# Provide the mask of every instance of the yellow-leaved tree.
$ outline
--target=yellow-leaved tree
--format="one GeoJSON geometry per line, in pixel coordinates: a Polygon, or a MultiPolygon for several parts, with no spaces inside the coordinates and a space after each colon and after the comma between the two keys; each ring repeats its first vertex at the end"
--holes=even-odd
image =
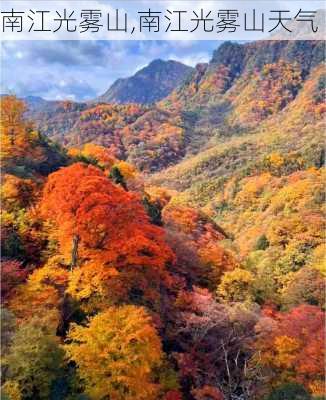
{"type": "Polygon", "coordinates": [[[253,288],[254,278],[253,274],[249,271],[239,268],[237,268],[232,271],[227,271],[223,276],[220,284],[217,290],[217,294],[222,301],[231,302],[238,302],[253,301],[253,288]]]}
{"type": "Polygon", "coordinates": [[[70,360],[75,362],[80,376],[85,384],[85,392],[91,399],[98,400],[106,399],[119,400],[157,400],[161,385],[154,383],[152,375],[153,369],[161,364],[163,356],[160,339],[153,325],[150,317],[143,308],[130,305],[117,307],[110,307],[105,311],[91,318],[86,326],[72,324],[67,337],[67,344],[64,346],[70,360]]]}

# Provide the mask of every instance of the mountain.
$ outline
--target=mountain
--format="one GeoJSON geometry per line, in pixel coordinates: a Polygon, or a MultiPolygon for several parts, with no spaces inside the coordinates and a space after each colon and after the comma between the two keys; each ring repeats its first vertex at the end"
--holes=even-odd
{"type": "Polygon", "coordinates": [[[326,104],[325,43],[315,41],[224,43],[214,53],[209,64],[199,64],[183,83],[165,98],[155,104],[75,103],[67,101],[54,103],[47,111],[34,114],[39,131],[67,146],[64,150],[42,136],[22,116],[24,105],[12,95],[0,103],[4,111],[2,143],[2,247],[3,263],[1,295],[4,301],[7,342],[5,348],[6,368],[2,390],[8,398],[31,398],[41,390],[49,398],[75,398],[176,399],[241,399],[245,400],[278,399],[325,399],[323,352],[324,348],[325,214],[325,146],[324,141],[326,104]],[[44,374],[51,362],[51,374],[44,374]],[[110,373],[118,366],[119,374],[110,373]]]}
{"type": "Polygon", "coordinates": [[[160,100],[168,95],[187,78],[194,69],[181,63],[173,60],[165,61],[158,59],[153,61],[134,75],[128,78],[116,80],[113,84],[103,95],[98,98],[99,102],[122,103],[131,103],[150,104],[160,100]]]}
{"type": "MultiPolygon", "coordinates": [[[[31,118],[35,120],[40,131],[65,145],[79,147],[88,142],[93,142],[111,148],[116,155],[130,161],[139,169],[148,172],[162,172],[152,178],[155,182],[181,190],[200,190],[198,196],[192,191],[193,199],[203,199],[202,189],[209,193],[209,186],[205,185],[206,179],[212,179],[212,188],[216,187],[217,182],[236,168],[247,168],[251,150],[256,152],[256,156],[263,157],[273,147],[283,149],[288,135],[296,136],[301,131],[300,124],[310,127],[311,138],[307,133],[290,142],[291,150],[298,151],[306,146],[312,163],[311,154],[315,153],[318,159],[321,138],[314,133],[320,131],[318,114],[312,116],[311,111],[320,109],[323,87],[322,64],[324,56],[324,43],[320,41],[268,41],[242,44],[227,42],[218,47],[209,63],[197,65],[182,83],[166,97],[155,104],[148,105],[134,104],[113,104],[94,104],[61,102],[46,112],[32,113],[31,118]],[[269,141],[268,129],[274,130],[279,127],[279,141],[269,146],[259,144],[269,141]],[[186,173],[180,173],[179,167],[187,166],[186,173]],[[301,110],[294,121],[294,110],[301,110]],[[310,104],[310,110],[301,100],[310,104]],[[175,169],[164,170],[175,165],[175,169]],[[203,182],[202,188],[197,188],[203,182]]],[[[165,62],[155,60],[148,68],[152,67],[165,62]]],[[[125,89],[125,97],[131,93],[125,89]]],[[[143,88],[144,97],[148,95],[143,88]]]]}
{"type": "Polygon", "coordinates": [[[41,97],[39,96],[34,96],[30,95],[23,98],[24,101],[31,107],[37,107],[47,103],[47,101],[41,97]]]}
{"type": "Polygon", "coordinates": [[[292,159],[300,159],[303,168],[320,166],[323,150],[325,72],[323,64],[325,44],[320,41],[270,41],[244,44],[225,43],[216,50],[209,64],[197,66],[196,70],[187,82],[160,103],[160,107],[166,108],[172,113],[180,112],[184,134],[184,158],[174,166],[156,173],[150,178],[151,184],[167,187],[179,191],[181,202],[215,208],[214,195],[223,189],[231,175],[236,180],[263,170],[268,158],[272,154],[277,153],[284,162],[284,168],[288,173],[299,166],[292,159]]]}

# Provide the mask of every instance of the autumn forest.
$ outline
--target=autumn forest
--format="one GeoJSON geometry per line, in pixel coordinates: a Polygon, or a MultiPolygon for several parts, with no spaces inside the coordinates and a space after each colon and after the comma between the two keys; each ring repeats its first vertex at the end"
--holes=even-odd
{"type": "MultiPolygon", "coordinates": [[[[209,63],[181,71],[185,78],[160,99],[135,103],[124,90],[122,102],[115,91],[115,103],[102,98],[92,102],[50,101],[34,104],[13,94],[1,96],[1,219],[1,300],[2,400],[325,400],[324,368],[325,286],[325,95],[324,41],[269,41],[240,44],[225,42],[216,49],[209,63]]],[[[173,65],[175,75],[182,67],[173,65]]],[[[153,73],[163,65],[155,63],[153,73]]],[[[135,79],[133,89],[139,98],[135,79]]]]}

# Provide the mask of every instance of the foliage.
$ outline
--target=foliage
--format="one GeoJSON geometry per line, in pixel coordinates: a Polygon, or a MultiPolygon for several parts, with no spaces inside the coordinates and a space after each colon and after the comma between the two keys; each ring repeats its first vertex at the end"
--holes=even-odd
{"type": "Polygon", "coordinates": [[[34,174],[46,175],[67,162],[67,158],[65,154],[59,147],[50,142],[37,131],[35,131],[32,123],[24,118],[24,114],[26,110],[26,104],[14,96],[3,96],[1,99],[1,156],[4,171],[23,178],[29,177],[34,174]]]}
{"type": "Polygon", "coordinates": [[[13,260],[7,260],[2,262],[1,269],[1,297],[2,301],[10,296],[11,292],[13,291],[16,286],[24,282],[27,276],[27,271],[22,268],[21,262],[13,260]]]}
{"type": "Polygon", "coordinates": [[[245,124],[253,124],[283,109],[288,103],[294,99],[300,89],[302,78],[299,64],[290,64],[282,60],[274,64],[267,64],[258,72],[251,73],[250,79],[244,75],[244,83],[239,80],[233,89],[236,93],[237,89],[241,88],[240,97],[232,93],[231,98],[235,104],[234,113],[231,117],[233,123],[236,121],[245,124]]]}
{"type": "Polygon", "coordinates": [[[110,299],[112,299],[112,288],[109,284],[113,277],[118,276],[118,272],[115,268],[111,268],[102,264],[101,265],[89,262],[82,266],[83,267],[73,269],[70,274],[66,293],[79,302],[81,308],[88,312],[94,312],[94,310],[105,309],[110,303],[110,299]]]}
{"type": "Polygon", "coordinates": [[[9,400],[22,400],[21,392],[19,388],[19,384],[15,381],[8,380],[2,385],[1,390],[1,395],[4,400],[8,399],[9,400]]]}
{"type": "Polygon", "coordinates": [[[162,211],[163,222],[168,235],[167,240],[177,256],[177,263],[180,269],[179,273],[185,276],[191,284],[199,285],[215,289],[223,273],[230,270],[234,269],[237,263],[233,253],[222,246],[221,242],[228,236],[223,229],[212,221],[206,214],[199,210],[188,207],[180,207],[168,204],[162,211]]]}
{"type": "Polygon", "coordinates": [[[222,43],[208,64],[200,64],[180,87],[159,103],[146,106],[134,104],[77,103],[70,101],[28,101],[30,110],[15,96],[3,96],[1,100],[2,168],[1,196],[2,200],[2,330],[3,378],[2,397],[23,400],[47,398],[55,400],[120,399],[168,400],[195,399],[255,400],[278,398],[321,398],[324,394],[324,352],[325,198],[324,187],[325,73],[323,64],[325,44],[317,41],[269,41],[256,43],[222,43]],[[67,151],[45,137],[43,133],[69,147],[67,151]]]}
{"type": "Polygon", "coordinates": [[[269,242],[266,236],[266,235],[262,234],[258,239],[256,243],[255,250],[266,250],[269,246],[269,242]]]}
{"type": "Polygon", "coordinates": [[[220,284],[218,288],[217,293],[219,297],[222,301],[231,302],[244,302],[253,300],[253,287],[254,277],[252,273],[243,269],[237,268],[232,271],[226,272],[223,276],[220,284]]]}
{"type": "Polygon", "coordinates": [[[177,341],[180,347],[179,351],[174,354],[179,366],[182,381],[186,388],[189,384],[193,389],[202,389],[203,384],[209,386],[211,392],[218,393],[217,388],[221,389],[226,398],[230,398],[238,393],[249,398],[253,393],[254,383],[259,375],[254,364],[250,367],[248,363],[251,356],[250,344],[254,334],[254,327],[259,318],[257,309],[248,307],[238,304],[231,307],[217,303],[209,291],[195,287],[192,292],[186,292],[180,293],[177,299],[177,305],[180,312],[178,317],[172,326],[169,338],[177,341]]]}
{"type": "Polygon", "coordinates": [[[35,313],[38,316],[39,324],[55,331],[60,322],[60,314],[59,310],[61,303],[64,290],[68,276],[67,271],[60,262],[54,260],[43,267],[35,270],[28,278],[26,283],[16,287],[14,293],[11,297],[8,304],[10,310],[14,312],[19,321],[25,323],[29,321],[35,313]]]}
{"type": "Polygon", "coordinates": [[[293,307],[303,303],[307,303],[313,305],[317,305],[323,308],[325,300],[325,283],[322,274],[317,270],[313,268],[309,267],[304,267],[292,275],[286,285],[283,289],[282,294],[282,304],[287,307],[293,307]]]}
{"type": "Polygon", "coordinates": [[[16,329],[16,321],[14,316],[12,312],[2,306],[1,311],[1,353],[3,357],[8,351],[11,341],[16,329]]]}
{"type": "Polygon", "coordinates": [[[127,182],[131,181],[135,179],[137,175],[137,171],[135,167],[131,164],[125,161],[121,160],[117,162],[116,161],[115,165],[119,170],[123,177],[127,182]]]}
{"type": "Polygon", "coordinates": [[[307,392],[303,386],[295,383],[288,383],[276,389],[268,396],[267,400],[285,400],[289,399],[298,400],[310,400],[311,398],[310,394],[307,392]]]}
{"type": "Polygon", "coordinates": [[[127,190],[127,186],[125,181],[124,178],[123,174],[121,174],[120,170],[117,166],[113,166],[110,171],[110,175],[109,176],[115,184],[118,184],[126,190],[127,190]]]}
{"type": "Polygon", "coordinates": [[[157,298],[157,291],[161,284],[169,285],[170,278],[166,268],[167,264],[173,262],[174,257],[172,252],[165,242],[161,228],[151,225],[138,196],[115,185],[99,170],[92,166],[87,166],[79,163],[61,170],[49,176],[47,183],[44,188],[41,208],[44,216],[52,220],[56,227],[53,233],[59,242],[60,250],[66,261],[73,269],[78,263],[83,269],[82,264],[89,259],[96,265],[110,268],[114,267],[119,273],[119,279],[112,279],[112,292],[119,296],[132,296],[137,281],[137,291],[144,297],[153,301],[157,298]]]}
{"type": "Polygon", "coordinates": [[[38,212],[34,207],[34,203],[27,209],[16,209],[9,213],[4,207],[2,210],[2,223],[1,227],[2,239],[2,256],[4,257],[22,260],[30,262],[38,262],[42,257],[43,250],[44,252],[48,244],[47,230],[38,212]]]}
{"type": "Polygon", "coordinates": [[[6,208],[9,212],[16,210],[20,208],[25,208],[29,206],[33,201],[34,194],[36,190],[35,185],[32,180],[28,179],[22,179],[13,175],[7,174],[3,178],[3,184],[1,187],[1,192],[2,206],[6,208]]]}
{"type": "MultiPolygon", "coordinates": [[[[18,386],[23,399],[48,399],[50,392],[52,383],[60,373],[63,361],[63,351],[59,348],[57,338],[52,334],[45,331],[42,327],[38,326],[37,320],[33,320],[27,324],[20,327],[15,334],[13,338],[9,353],[5,357],[3,361],[5,368],[5,379],[11,382],[10,386],[11,396],[15,387],[16,391],[18,386]]],[[[9,382],[6,386],[9,391],[9,382]]]]}
{"type": "Polygon", "coordinates": [[[150,318],[143,308],[138,308],[134,306],[123,306],[115,308],[112,307],[90,319],[87,326],[72,325],[67,338],[68,342],[65,346],[69,359],[74,361],[77,365],[79,373],[85,382],[85,391],[93,399],[113,398],[122,400],[133,399],[156,399],[160,387],[151,380],[151,371],[155,365],[160,363],[162,355],[160,340],[151,322],[150,318]]]}
{"type": "Polygon", "coordinates": [[[175,113],[171,113],[155,106],[139,118],[133,123],[125,127],[122,131],[122,139],[128,154],[128,161],[135,165],[141,171],[154,171],[167,166],[179,159],[184,155],[184,131],[182,125],[182,121],[179,115],[175,113]]]}
{"type": "Polygon", "coordinates": [[[102,146],[91,143],[85,143],[82,149],[70,148],[67,153],[77,162],[79,161],[97,165],[106,172],[111,168],[115,161],[115,159],[112,155],[110,151],[106,148],[102,146]]]}
{"type": "Polygon", "coordinates": [[[145,195],[142,200],[144,207],[148,214],[152,223],[156,225],[161,226],[162,224],[162,219],[160,206],[156,204],[151,202],[147,196],[145,195]]]}
{"type": "Polygon", "coordinates": [[[259,327],[261,331],[260,338],[257,342],[256,346],[259,351],[260,363],[267,368],[267,373],[270,381],[273,386],[282,384],[290,380],[303,384],[316,395],[323,394],[323,378],[324,328],[325,318],[324,314],[318,307],[309,305],[300,305],[286,313],[276,313],[274,320],[276,323],[269,330],[269,324],[264,325],[263,320],[259,327]]]}
{"type": "Polygon", "coordinates": [[[203,400],[207,398],[208,397],[212,399],[213,400],[223,400],[223,396],[219,390],[217,388],[206,385],[202,388],[193,390],[193,393],[196,400],[203,400]]]}

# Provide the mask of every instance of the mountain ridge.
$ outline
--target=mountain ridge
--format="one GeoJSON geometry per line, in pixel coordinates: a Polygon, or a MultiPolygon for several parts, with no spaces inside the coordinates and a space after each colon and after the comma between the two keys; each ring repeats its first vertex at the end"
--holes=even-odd
{"type": "Polygon", "coordinates": [[[160,59],[155,59],[146,66],[141,69],[131,76],[126,78],[120,78],[113,83],[107,91],[96,99],[97,102],[111,102],[121,104],[130,103],[151,104],[167,96],[173,90],[182,83],[186,76],[192,72],[193,68],[174,60],[170,60],[164,61],[160,59]]]}
{"type": "MultiPolygon", "coordinates": [[[[90,141],[111,148],[113,152],[133,163],[141,170],[151,173],[159,171],[176,164],[183,158],[188,158],[226,141],[233,137],[256,134],[259,127],[264,121],[273,120],[276,115],[280,114],[297,98],[312,72],[323,61],[323,42],[270,42],[241,43],[225,42],[213,53],[211,61],[206,64],[198,64],[184,82],[165,98],[153,105],[129,104],[111,104],[107,103],[87,104],[69,102],[57,104],[54,110],[50,110],[46,113],[32,113],[31,118],[37,120],[37,127],[44,133],[66,145],[79,147],[90,141]]],[[[158,59],[154,64],[163,64],[158,59]]],[[[322,88],[322,83],[314,82],[322,88]]]]}

